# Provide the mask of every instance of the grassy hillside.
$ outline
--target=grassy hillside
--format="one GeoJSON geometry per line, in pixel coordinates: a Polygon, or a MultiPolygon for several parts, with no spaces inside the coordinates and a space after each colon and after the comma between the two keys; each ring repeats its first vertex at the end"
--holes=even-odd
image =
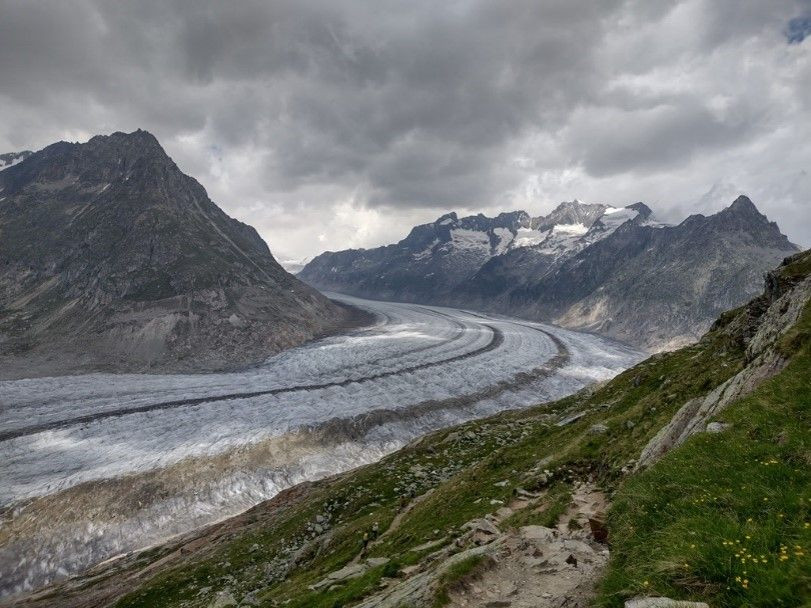
{"type": "Polygon", "coordinates": [[[600,606],[620,606],[622,598],[635,592],[704,599],[714,606],[803,606],[811,599],[811,465],[811,304],[807,304],[800,322],[783,338],[782,349],[793,356],[787,369],[723,412],[723,421],[732,426],[721,434],[697,434],[650,469],[629,479],[617,492],[610,518],[614,554],[601,591],[600,606]]]}
{"type": "MultiPolygon", "coordinates": [[[[246,605],[336,608],[352,604],[408,579],[420,568],[428,568],[440,548],[457,547],[465,523],[495,511],[520,496],[533,495],[532,507],[512,513],[499,525],[503,529],[531,524],[553,526],[568,507],[575,482],[589,480],[613,500],[608,519],[611,559],[595,604],[620,607],[626,598],[646,594],[705,599],[714,606],[802,606],[809,596],[809,409],[811,394],[811,306],[807,302],[800,322],[780,339],[780,350],[790,361],[783,371],[723,412],[723,420],[733,426],[719,434],[699,433],[647,470],[634,474],[634,463],[643,449],[688,399],[705,395],[748,365],[746,343],[767,301],[763,300],[726,314],[699,343],[674,352],[654,356],[606,383],[562,400],[520,412],[507,413],[432,434],[377,463],[334,478],[297,487],[233,520],[210,529],[197,540],[188,539],[154,550],[85,579],[79,586],[56,588],[40,605],[99,605],[98,597],[118,597],[117,607],[179,606],[246,605]],[[366,564],[356,577],[322,583],[328,574],[366,564]],[[366,552],[362,554],[364,533],[372,536],[366,552]]],[[[470,557],[443,572],[432,582],[432,604],[443,606],[455,581],[487,566],[486,560],[470,557]]],[[[792,284],[811,274],[811,255],[805,255],[776,275],[777,283],[792,284]]]]}

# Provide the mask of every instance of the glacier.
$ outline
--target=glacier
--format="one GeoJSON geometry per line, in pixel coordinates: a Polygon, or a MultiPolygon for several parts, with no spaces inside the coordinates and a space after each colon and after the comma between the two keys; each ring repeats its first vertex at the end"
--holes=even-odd
{"type": "Polygon", "coordinates": [[[0,382],[0,511],[3,515],[0,539],[0,595],[6,596],[35,589],[120,554],[154,545],[172,536],[235,515],[297,483],[334,474],[377,460],[427,432],[504,410],[522,408],[563,397],[595,381],[606,380],[642,359],[643,353],[617,342],[540,323],[449,308],[364,300],[331,293],[334,299],[373,312],[377,323],[345,335],[328,337],[281,353],[253,367],[230,373],[159,375],[135,374],[94,374],[0,382]]]}

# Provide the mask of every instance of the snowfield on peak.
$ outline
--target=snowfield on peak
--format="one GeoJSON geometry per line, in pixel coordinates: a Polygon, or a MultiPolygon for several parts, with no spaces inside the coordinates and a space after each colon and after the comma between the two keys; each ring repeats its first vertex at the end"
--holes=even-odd
{"type": "Polygon", "coordinates": [[[563,233],[575,235],[583,235],[589,230],[584,224],[580,223],[576,223],[574,224],[558,224],[554,225],[552,229],[553,233],[563,233]]]}

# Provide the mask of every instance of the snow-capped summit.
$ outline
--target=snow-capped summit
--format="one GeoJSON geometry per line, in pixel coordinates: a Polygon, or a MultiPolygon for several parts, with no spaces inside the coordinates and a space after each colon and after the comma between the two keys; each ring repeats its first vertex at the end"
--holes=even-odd
{"type": "Polygon", "coordinates": [[[641,214],[633,209],[619,209],[607,216],[608,205],[584,203],[578,200],[562,203],[546,216],[532,217],[524,211],[504,212],[492,218],[481,214],[459,218],[455,211],[442,215],[434,222],[414,227],[406,238],[394,245],[368,250],[354,250],[319,255],[305,266],[299,276],[325,289],[345,290],[356,281],[365,286],[361,292],[396,299],[432,299],[437,293],[461,284],[479,272],[490,260],[522,252],[527,256],[543,258],[549,263],[558,262],[575,254],[587,246],[609,235],[625,221],[632,221],[641,214]]]}
{"type": "Polygon", "coordinates": [[[308,263],[298,276],[316,287],[372,298],[452,305],[538,319],[603,333],[647,348],[659,348],[697,338],[721,311],[740,305],[760,290],[761,275],[797,248],[743,196],[725,210],[713,216],[694,215],[675,227],[656,222],[650,208],[640,201],[626,206],[585,203],[577,199],[561,203],[546,216],[532,217],[522,211],[500,214],[493,219],[480,215],[459,218],[454,212],[442,216],[434,223],[417,226],[400,243],[374,249],[321,254],[308,263]]]}

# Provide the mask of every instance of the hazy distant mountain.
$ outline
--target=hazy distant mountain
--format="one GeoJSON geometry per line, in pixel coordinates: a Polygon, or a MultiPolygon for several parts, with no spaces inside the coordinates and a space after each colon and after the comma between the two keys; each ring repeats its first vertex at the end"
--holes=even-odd
{"type": "Polygon", "coordinates": [[[745,302],[759,291],[763,274],[798,249],[743,195],[721,212],[711,216],[693,215],[677,226],[668,226],[654,221],[651,210],[641,202],[621,208],[575,201],[560,204],[549,216],[532,218],[524,212],[503,213],[492,219],[482,215],[458,219],[454,213],[442,216],[436,222],[416,227],[400,243],[374,249],[327,252],[313,259],[298,276],[316,287],[375,298],[454,305],[550,321],[570,327],[594,331],[652,349],[668,348],[698,338],[721,312],[745,302]]]}
{"type": "Polygon", "coordinates": [[[343,323],[348,313],[284,271],[253,228],[229,217],[210,200],[199,182],[182,173],[151,134],[141,131],[94,137],[85,144],[58,142],[21,159],[15,155],[0,172],[0,368],[5,376],[89,369],[212,369],[254,361],[343,323]]]}

